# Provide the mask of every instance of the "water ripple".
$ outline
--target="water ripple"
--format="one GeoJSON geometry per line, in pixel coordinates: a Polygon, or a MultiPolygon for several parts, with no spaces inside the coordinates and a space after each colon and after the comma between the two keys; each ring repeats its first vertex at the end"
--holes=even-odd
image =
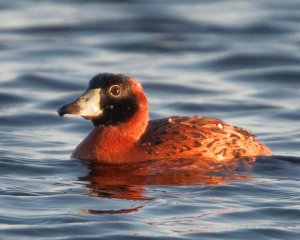
{"type": "Polygon", "coordinates": [[[0,96],[0,229],[1,239],[200,239],[299,239],[300,198],[299,185],[300,156],[299,111],[300,78],[299,61],[299,18],[300,2],[295,0],[277,1],[208,1],[182,1],[90,0],[16,1],[2,0],[0,4],[0,61],[1,65],[0,96]],[[250,129],[274,152],[274,156],[257,158],[255,164],[244,161],[228,164],[207,165],[204,161],[195,165],[190,159],[177,159],[176,164],[167,160],[157,163],[134,164],[129,167],[101,166],[70,158],[72,151],[94,126],[80,117],[58,118],[56,110],[59,106],[76,97],[86,88],[88,79],[99,72],[117,72],[139,77],[150,101],[150,117],[166,117],[170,115],[191,115],[198,114],[220,118],[227,122],[250,129]]]}

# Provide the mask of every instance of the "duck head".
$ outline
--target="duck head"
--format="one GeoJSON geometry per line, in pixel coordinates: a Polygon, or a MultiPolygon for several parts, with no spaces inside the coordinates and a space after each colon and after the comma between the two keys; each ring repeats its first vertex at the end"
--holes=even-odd
{"type": "Polygon", "coordinates": [[[132,78],[121,74],[102,73],[93,77],[89,82],[88,88],[76,99],[60,107],[57,111],[60,117],[68,114],[79,115],[88,120],[91,120],[95,126],[117,125],[128,121],[136,114],[142,110],[143,113],[147,115],[147,100],[140,84],[132,78]]]}

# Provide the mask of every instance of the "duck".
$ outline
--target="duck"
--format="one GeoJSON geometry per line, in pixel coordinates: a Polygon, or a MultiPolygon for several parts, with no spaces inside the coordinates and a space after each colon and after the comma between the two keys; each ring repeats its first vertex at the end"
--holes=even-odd
{"type": "Polygon", "coordinates": [[[67,114],[78,115],[92,122],[94,127],[85,139],[76,147],[71,156],[73,158],[105,164],[133,164],[148,161],[187,159],[196,159],[200,161],[213,161],[218,162],[231,161],[245,157],[268,156],[273,154],[269,148],[259,142],[253,133],[245,129],[231,125],[219,119],[200,116],[172,116],[159,119],[149,120],[149,111],[147,98],[141,84],[134,78],[123,74],[99,73],[90,80],[87,89],[76,99],[60,107],[57,111],[61,117],[67,114]]]}

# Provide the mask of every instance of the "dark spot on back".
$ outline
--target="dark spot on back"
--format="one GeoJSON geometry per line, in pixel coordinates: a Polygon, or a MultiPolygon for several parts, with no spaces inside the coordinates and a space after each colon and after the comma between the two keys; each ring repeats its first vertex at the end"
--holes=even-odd
{"type": "Polygon", "coordinates": [[[204,139],[207,137],[203,134],[198,132],[191,132],[191,133],[195,138],[199,138],[204,139]]]}
{"type": "Polygon", "coordinates": [[[162,143],[162,141],[160,140],[155,140],[154,143],[154,145],[158,145],[162,143]]]}
{"type": "Polygon", "coordinates": [[[231,135],[230,133],[230,137],[240,139],[240,136],[236,134],[232,133],[231,135]]]}
{"type": "Polygon", "coordinates": [[[184,135],[180,137],[182,138],[180,139],[185,140],[189,140],[191,139],[187,136],[184,135]]]}
{"type": "Polygon", "coordinates": [[[207,148],[210,148],[214,143],[218,141],[219,140],[215,140],[211,141],[211,142],[207,144],[207,148]]]}
{"type": "Polygon", "coordinates": [[[195,148],[200,147],[202,146],[202,143],[196,140],[194,142],[194,147],[197,147],[195,148]]]}

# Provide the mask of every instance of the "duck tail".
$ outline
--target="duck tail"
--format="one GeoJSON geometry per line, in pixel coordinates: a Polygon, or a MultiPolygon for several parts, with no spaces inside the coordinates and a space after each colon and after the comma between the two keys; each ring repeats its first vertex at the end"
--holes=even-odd
{"type": "Polygon", "coordinates": [[[265,145],[261,145],[261,147],[258,153],[258,155],[263,156],[271,156],[272,155],[272,151],[266,146],[265,145]]]}

